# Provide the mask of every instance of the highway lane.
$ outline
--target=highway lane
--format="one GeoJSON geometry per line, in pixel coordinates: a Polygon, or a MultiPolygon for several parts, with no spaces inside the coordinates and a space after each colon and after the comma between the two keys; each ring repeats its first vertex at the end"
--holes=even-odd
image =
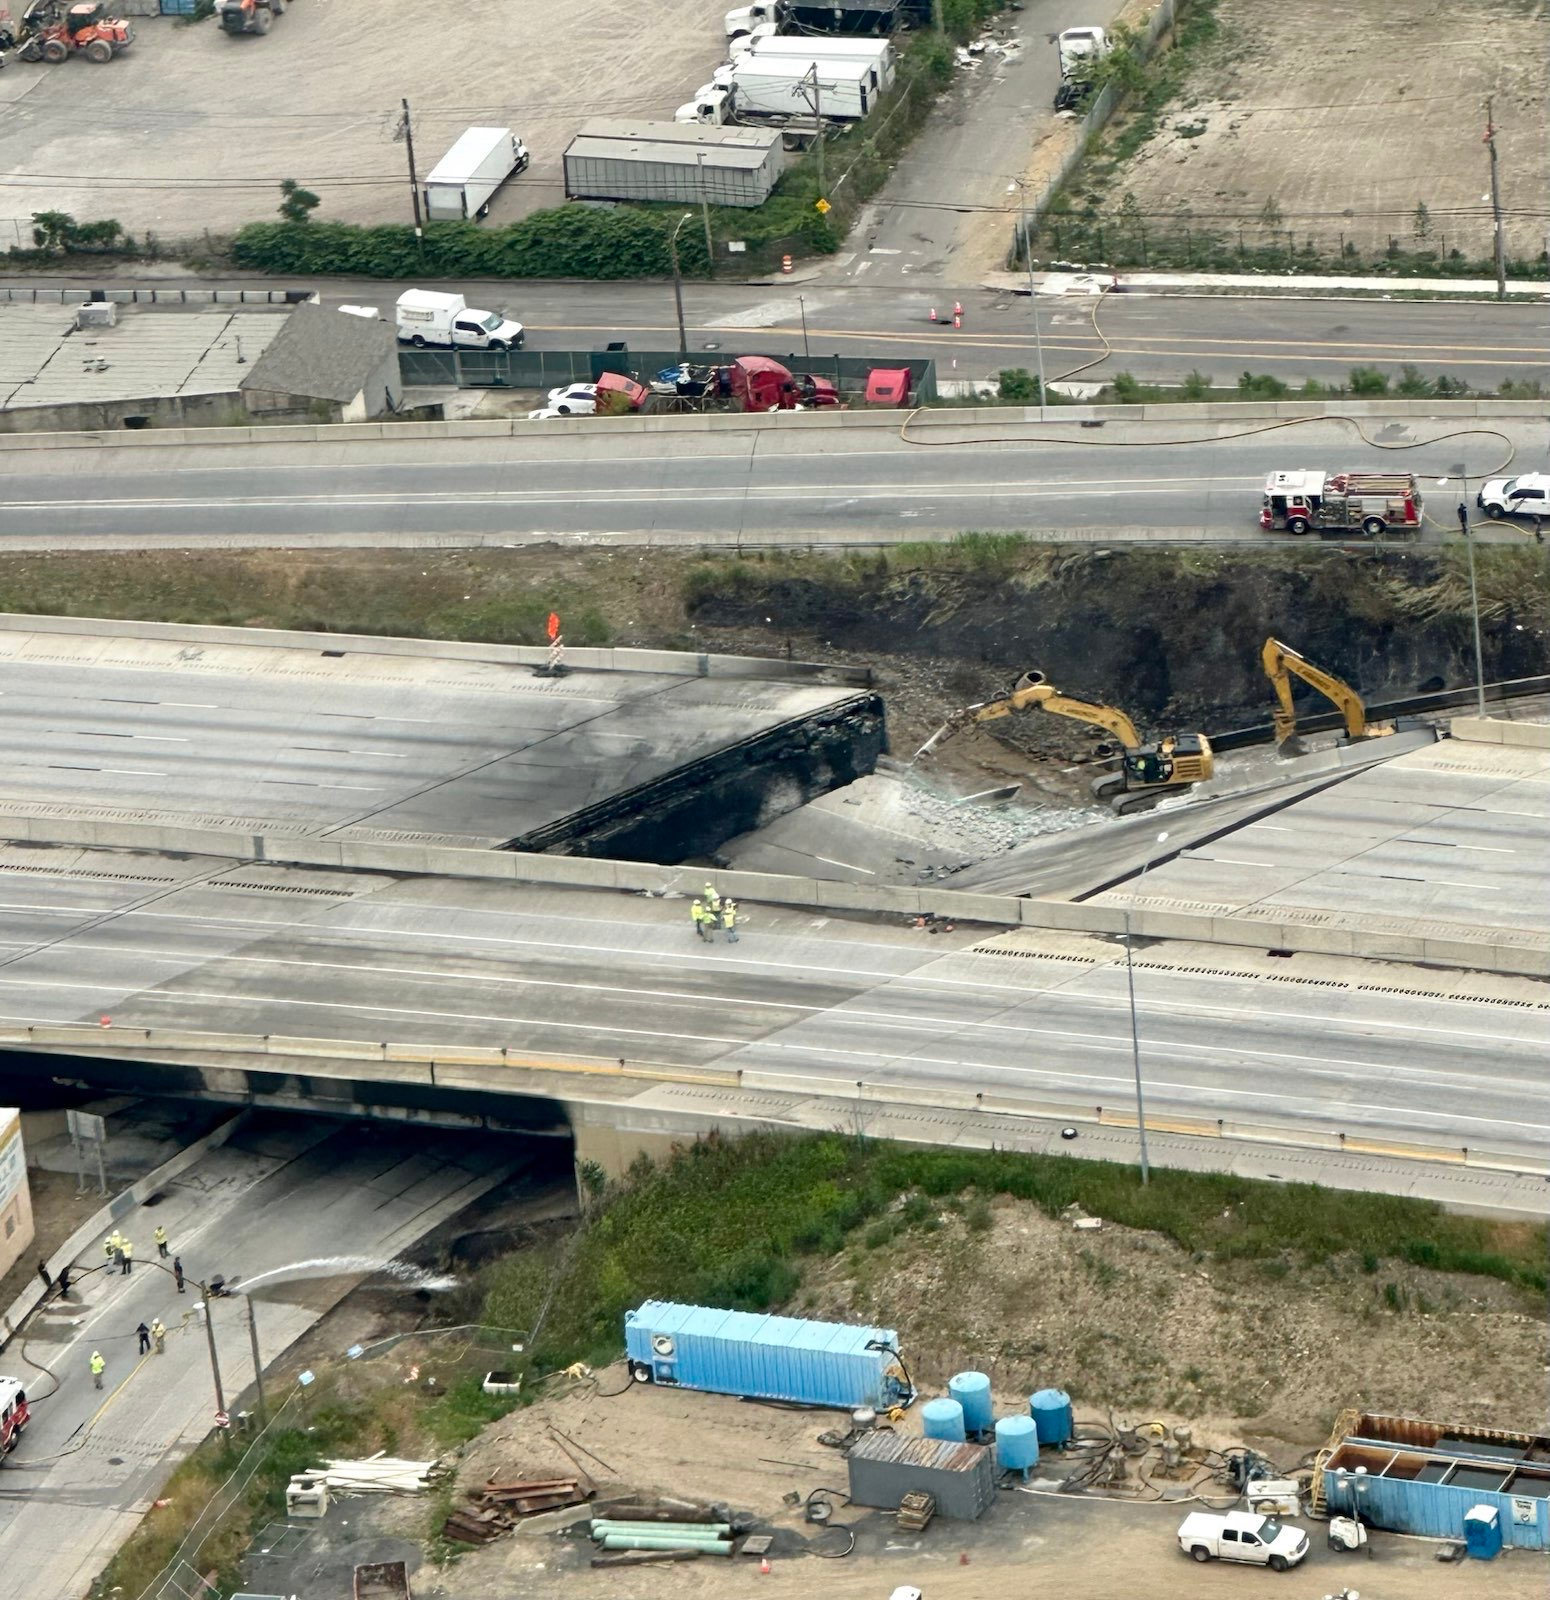
{"type": "MultiPolygon", "coordinates": [[[[1462,454],[1473,472],[1534,469],[1550,462],[1550,425],[1536,418],[1476,423],[1422,420],[1365,425],[1365,440],[1352,424],[1323,419],[1290,427],[1113,423],[1097,428],[1016,419],[959,426],[935,414],[903,438],[895,427],[817,427],[814,419],[762,419],[712,434],[665,429],[632,419],[585,419],[518,427],[505,437],[311,443],[276,437],[236,453],[197,447],[109,445],[48,452],[0,451],[1,548],[119,547],[140,544],[290,545],[521,542],[552,538],[733,544],[769,539],[847,543],[948,536],[966,528],[1018,530],[1049,538],[1265,541],[1256,521],[1265,474],[1290,466],[1417,471],[1432,505],[1426,540],[1452,537],[1455,488],[1437,483],[1462,454]]],[[[1481,520],[1481,538],[1519,543],[1525,529],[1481,520]]]]}
{"type": "MultiPolygon", "coordinates": [[[[1052,380],[1098,359],[1082,378],[1106,378],[1124,370],[1147,382],[1177,382],[1195,370],[1230,388],[1244,370],[1272,374],[1295,387],[1309,379],[1344,384],[1353,366],[1375,366],[1394,376],[1408,363],[1429,379],[1444,373],[1475,388],[1496,388],[1505,378],[1550,384],[1550,302],[1342,299],[1124,292],[1103,298],[1093,327],[1093,296],[1040,296],[1047,376],[1052,380]]],[[[944,378],[989,378],[1005,366],[1036,366],[1032,316],[1028,297],[967,282],[943,287],[782,281],[685,285],[685,316],[690,349],[730,352],[740,345],[800,356],[806,347],[817,360],[829,354],[932,357],[944,378]],[[962,329],[929,319],[956,301],[966,310],[962,329]]],[[[672,291],[669,283],[562,283],[463,280],[422,285],[464,292],[472,303],[506,308],[527,325],[529,349],[587,349],[619,337],[643,349],[672,349],[678,343],[672,291]]],[[[325,304],[392,305],[404,284],[370,279],[285,279],[285,284],[319,291],[325,304]]],[[[113,287],[174,288],[191,286],[185,274],[174,280],[114,278],[113,287]]],[[[0,278],[0,283],[55,288],[59,278],[0,278]]],[[[247,278],[199,280],[198,287],[254,287],[247,278]]]]}
{"type": "MultiPolygon", "coordinates": [[[[743,941],[700,946],[690,930],[684,902],[432,880],[364,880],[354,899],[246,892],[205,884],[155,892],[78,875],[61,898],[41,863],[24,881],[0,874],[0,1013],[7,1021],[90,1021],[109,1013],[118,1024],[409,1042],[496,1045],[553,1056],[740,1068],[852,1084],[944,1086],[1122,1107],[1130,1093],[1130,1044],[1124,968],[1111,944],[1058,938],[1037,956],[1001,954],[985,929],[929,938],[915,930],[747,905],[743,941]]],[[[1296,956],[1266,976],[1248,956],[1214,949],[1206,960],[1157,946],[1136,975],[1148,1093],[1159,1110],[1537,1151],[1550,1139],[1550,1088],[1541,1069],[1545,1003],[1525,984],[1526,1006],[1488,1003],[1498,979],[1462,997],[1445,975],[1409,974],[1414,993],[1360,992],[1359,980],[1403,989],[1394,968],[1296,956]]],[[[81,860],[76,872],[110,871],[115,857],[81,860]]]]}

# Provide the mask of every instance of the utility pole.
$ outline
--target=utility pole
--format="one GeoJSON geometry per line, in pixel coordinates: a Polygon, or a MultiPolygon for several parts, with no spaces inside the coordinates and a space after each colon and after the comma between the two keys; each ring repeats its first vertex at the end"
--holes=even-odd
{"type": "Polygon", "coordinates": [[[821,86],[818,76],[817,62],[802,82],[810,84],[812,91],[812,103],[816,126],[815,155],[819,198],[827,200],[827,193],[821,95],[821,86]]]}
{"type": "Polygon", "coordinates": [[[704,165],[706,152],[702,151],[696,153],[697,170],[699,178],[700,199],[709,274],[713,279],[715,271],[715,261],[713,237],[709,211],[704,165]]]}
{"type": "Polygon", "coordinates": [[[1489,153],[1490,192],[1493,214],[1494,260],[1498,299],[1505,300],[1506,293],[1505,246],[1499,184],[1498,158],[1492,109],[1494,97],[1488,96],[1485,101],[1487,124],[1484,140],[1489,153]]]}
{"type": "Polygon", "coordinates": [[[1039,308],[1031,254],[1031,238],[1027,208],[1027,180],[1013,180],[1019,194],[1022,245],[1027,267],[1030,301],[1035,336],[1039,387],[1039,421],[1045,421],[1045,407],[1047,402],[1045,369],[1039,308]]]}
{"type": "Polygon", "coordinates": [[[261,1429],[267,1422],[266,1401],[263,1384],[262,1363],[260,1353],[253,1296],[246,1295],[247,1315],[254,1372],[259,1421],[261,1429]]]}
{"type": "MultiPolygon", "coordinates": [[[[1451,470],[1451,476],[1459,477],[1462,487],[1462,496],[1457,507],[1457,516],[1466,545],[1471,603],[1474,651],[1476,664],[1477,712],[1483,720],[1486,715],[1482,637],[1473,534],[1469,514],[1469,480],[1466,463],[1458,463],[1451,470]]],[[[1439,481],[1445,486],[1450,480],[1445,477],[1439,481]]]]}
{"type": "Polygon", "coordinates": [[[226,1410],[222,1382],[213,1330],[213,1307],[207,1285],[201,1283],[199,1287],[204,1314],[204,1320],[216,1399],[217,1411],[224,1414],[226,1410]]]}
{"type": "Polygon", "coordinates": [[[945,34],[945,24],[943,8],[943,0],[932,0],[932,16],[934,32],[940,37],[945,34]]]}
{"type": "Polygon", "coordinates": [[[423,222],[413,142],[411,114],[408,99],[401,100],[402,112],[401,131],[406,144],[408,171],[413,209],[414,225],[417,247],[423,260],[423,222]]]}

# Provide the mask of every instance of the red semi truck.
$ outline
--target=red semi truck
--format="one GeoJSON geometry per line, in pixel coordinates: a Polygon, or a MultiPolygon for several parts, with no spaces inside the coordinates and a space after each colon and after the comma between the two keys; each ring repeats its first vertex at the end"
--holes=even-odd
{"type": "Polygon", "coordinates": [[[609,414],[666,410],[725,410],[745,412],[764,412],[840,406],[839,392],[831,380],[805,373],[793,373],[779,361],[764,356],[742,356],[724,365],[698,365],[687,362],[659,373],[648,386],[619,373],[602,373],[596,383],[598,413],[609,414]]]}

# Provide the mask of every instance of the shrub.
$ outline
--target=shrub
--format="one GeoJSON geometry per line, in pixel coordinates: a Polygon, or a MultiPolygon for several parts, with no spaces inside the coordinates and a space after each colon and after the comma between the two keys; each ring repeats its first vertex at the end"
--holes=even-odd
{"type": "Polygon", "coordinates": [[[1383,373],[1374,367],[1358,367],[1351,370],[1349,378],[1349,388],[1352,395],[1365,396],[1383,396],[1389,392],[1389,378],[1383,373]]]}

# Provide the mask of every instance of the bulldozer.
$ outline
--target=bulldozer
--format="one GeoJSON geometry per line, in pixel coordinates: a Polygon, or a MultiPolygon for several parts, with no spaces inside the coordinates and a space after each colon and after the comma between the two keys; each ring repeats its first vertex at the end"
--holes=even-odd
{"type": "Polygon", "coordinates": [[[965,708],[948,721],[916,752],[916,759],[934,750],[946,739],[964,729],[1033,708],[1101,728],[1110,735],[1118,746],[1119,766],[1092,781],[1092,793],[1120,815],[1148,809],[1169,794],[1182,792],[1212,776],[1214,765],[1210,742],[1203,733],[1170,735],[1154,743],[1143,743],[1130,717],[1118,708],[1075,700],[1061,694],[1036,670],[1021,676],[1009,696],[965,708]]]}
{"type": "MultiPolygon", "coordinates": [[[[127,19],[104,17],[104,6],[96,0],[81,0],[65,7],[59,0],[34,0],[25,11],[12,40],[18,59],[25,62],[63,63],[71,54],[80,53],[89,61],[102,65],[133,43],[134,31],[127,19]]],[[[0,48],[6,47],[6,40],[0,36],[0,48]]]]}
{"type": "Polygon", "coordinates": [[[1303,745],[1297,734],[1297,716],[1293,698],[1291,679],[1295,676],[1322,694],[1335,705],[1344,718],[1346,741],[1353,742],[1390,735],[1396,731],[1393,723],[1369,723],[1362,698],[1342,680],[1321,670],[1289,646],[1272,637],[1265,641],[1261,655],[1262,665],[1276,692],[1277,706],[1274,715],[1274,735],[1280,753],[1289,756],[1303,753],[1303,745]]]}
{"type": "Polygon", "coordinates": [[[269,32],[275,19],[284,13],[287,0],[217,0],[216,13],[222,29],[230,35],[249,33],[264,35],[269,32]]]}

